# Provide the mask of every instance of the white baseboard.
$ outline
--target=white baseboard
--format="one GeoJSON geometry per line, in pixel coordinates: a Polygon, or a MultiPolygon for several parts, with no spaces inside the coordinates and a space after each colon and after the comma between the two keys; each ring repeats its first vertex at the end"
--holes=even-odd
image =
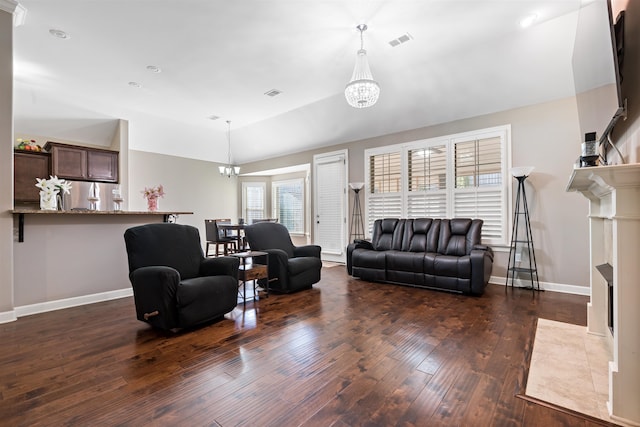
{"type": "MultiPolygon", "coordinates": [[[[539,281],[540,289],[545,291],[558,292],[572,294],[590,296],[590,288],[587,286],[580,286],[547,282],[539,281]]],[[[506,282],[506,277],[501,277],[491,276],[488,283],[505,286],[506,282]]],[[[513,283],[515,287],[531,287],[531,281],[529,280],[515,279],[513,283]]],[[[511,279],[509,279],[509,287],[511,284],[511,279]]]]}
{"type": "Polygon", "coordinates": [[[5,323],[11,322],[17,320],[16,313],[15,315],[15,310],[10,310],[12,311],[0,312],[0,324],[5,323]]]}
{"type": "MultiPolygon", "coordinates": [[[[21,317],[41,313],[62,309],[116,299],[132,296],[133,294],[132,288],[126,288],[124,289],[116,290],[70,298],[22,306],[15,307],[14,312],[14,321],[16,317],[21,317]]],[[[2,321],[2,317],[0,317],[0,322],[2,321]]]]}

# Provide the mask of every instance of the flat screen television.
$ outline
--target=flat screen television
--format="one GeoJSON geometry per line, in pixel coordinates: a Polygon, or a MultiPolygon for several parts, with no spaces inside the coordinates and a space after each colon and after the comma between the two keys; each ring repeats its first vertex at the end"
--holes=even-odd
{"type": "Polygon", "coordinates": [[[610,133],[618,120],[625,115],[625,100],[621,91],[621,85],[623,77],[622,69],[624,57],[624,11],[619,14],[614,25],[610,0],[595,0],[582,7],[579,11],[572,62],[573,74],[581,135],[589,140],[588,133],[593,139],[593,132],[600,146],[605,147],[610,133]]]}

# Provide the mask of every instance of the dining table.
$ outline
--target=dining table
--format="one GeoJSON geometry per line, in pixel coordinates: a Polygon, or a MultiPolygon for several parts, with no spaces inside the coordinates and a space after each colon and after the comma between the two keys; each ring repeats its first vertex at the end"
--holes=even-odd
{"type": "Polygon", "coordinates": [[[246,245],[244,237],[244,230],[247,224],[243,223],[218,223],[217,225],[220,230],[223,230],[225,237],[230,238],[236,239],[237,243],[237,247],[239,252],[243,252],[246,248],[245,247],[246,245]],[[237,232],[234,234],[233,232],[237,232]]]}

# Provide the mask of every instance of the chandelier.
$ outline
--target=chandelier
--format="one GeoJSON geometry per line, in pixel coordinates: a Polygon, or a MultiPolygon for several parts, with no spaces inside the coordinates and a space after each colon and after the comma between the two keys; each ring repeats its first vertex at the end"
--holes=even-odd
{"type": "Polygon", "coordinates": [[[233,166],[231,162],[231,140],[230,133],[231,135],[230,125],[231,121],[227,120],[228,128],[227,136],[228,142],[228,162],[226,166],[219,166],[219,171],[222,176],[226,176],[230,178],[230,177],[239,175],[240,171],[240,166],[233,166]]]}
{"type": "Polygon", "coordinates": [[[353,107],[358,108],[365,108],[373,105],[377,102],[380,92],[379,84],[374,80],[369,67],[366,52],[363,47],[363,33],[368,28],[366,24],[361,24],[356,27],[360,32],[360,36],[361,46],[357,53],[356,63],[354,69],[350,82],[346,85],[345,92],[346,101],[353,107]]]}

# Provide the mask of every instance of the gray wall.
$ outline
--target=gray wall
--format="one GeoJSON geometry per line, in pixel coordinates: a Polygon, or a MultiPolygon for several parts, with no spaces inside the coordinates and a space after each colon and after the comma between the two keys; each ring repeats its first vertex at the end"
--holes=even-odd
{"type": "Polygon", "coordinates": [[[236,191],[238,184],[238,179],[221,176],[216,163],[132,150],[129,153],[129,210],[147,210],[146,201],[143,197],[141,191],[146,187],[155,186],[162,184],[166,193],[164,198],[159,199],[159,210],[191,211],[194,215],[181,215],[178,223],[192,225],[199,228],[204,248],[205,235],[204,219],[231,218],[237,220],[241,202],[236,191]]]}
{"type": "MultiPolygon", "coordinates": [[[[571,97],[556,101],[452,122],[339,145],[242,165],[243,173],[312,162],[313,155],[339,149],[349,149],[349,181],[364,181],[364,149],[470,131],[500,125],[511,124],[512,134],[512,150],[511,157],[513,166],[535,166],[535,171],[528,180],[528,198],[540,280],[561,286],[566,285],[586,287],[589,283],[587,222],[588,206],[586,199],[576,193],[567,193],[565,189],[574,164],[580,153],[580,139],[575,98],[571,97]]],[[[507,248],[494,248],[497,252],[492,276],[505,277],[508,258],[507,248]]]]}

